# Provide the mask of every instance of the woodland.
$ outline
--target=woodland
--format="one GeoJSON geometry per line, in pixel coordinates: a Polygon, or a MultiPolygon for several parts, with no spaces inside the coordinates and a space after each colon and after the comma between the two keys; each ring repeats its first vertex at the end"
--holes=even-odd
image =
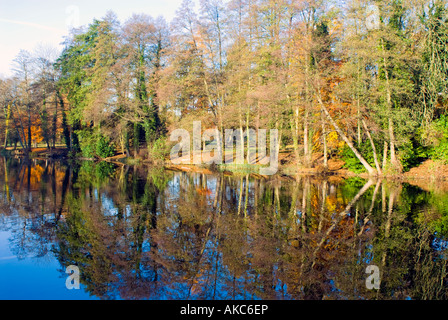
{"type": "MultiPolygon", "coordinates": [[[[14,76],[0,80],[0,153],[19,152],[30,156],[37,147],[51,152],[63,148],[70,158],[105,158],[122,155],[127,158],[153,162],[165,161],[173,145],[169,138],[172,131],[179,128],[191,130],[193,121],[201,121],[203,129],[217,128],[222,135],[226,128],[247,132],[251,129],[279,129],[280,152],[287,155],[288,163],[297,168],[319,167],[324,171],[328,169],[329,161],[339,159],[349,171],[381,176],[403,173],[428,160],[443,164],[448,160],[448,89],[448,6],[445,0],[334,1],[312,0],[200,0],[197,6],[192,0],[184,0],[172,21],[168,22],[162,17],[152,17],[150,12],[135,14],[122,23],[112,10],[104,17],[71,32],[65,39],[63,52],[42,45],[33,52],[21,51],[14,61],[14,76]]],[[[241,136],[241,151],[248,156],[248,137],[241,136]]],[[[222,150],[224,142],[221,138],[214,142],[222,150]]]]}

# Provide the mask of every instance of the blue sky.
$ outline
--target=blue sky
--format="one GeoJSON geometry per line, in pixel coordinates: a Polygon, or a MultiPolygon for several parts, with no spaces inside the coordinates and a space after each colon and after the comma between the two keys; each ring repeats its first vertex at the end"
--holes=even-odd
{"type": "Polygon", "coordinates": [[[163,16],[170,22],[183,0],[17,0],[1,0],[0,5],[0,75],[11,76],[11,63],[22,48],[31,52],[38,46],[51,46],[59,48],[64,36],[68,35],[72,25],[87,25],[95,18],[102,18],[110,10],[114,11],[120,20],[124,21],[134,13],[145,13],[154,17],[163,16]]]}

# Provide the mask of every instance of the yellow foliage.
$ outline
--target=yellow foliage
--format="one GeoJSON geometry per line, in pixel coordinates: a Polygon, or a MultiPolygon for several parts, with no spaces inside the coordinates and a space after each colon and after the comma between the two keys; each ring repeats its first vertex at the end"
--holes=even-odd
{"type": "Polygon", "coordinates": [[[345,142],[339,139],[339,137],[336,131],[333,131],[329,133],[327,139],[327,144],[328,148],[333,149],[341,150],[344,146],[345,142]]]}

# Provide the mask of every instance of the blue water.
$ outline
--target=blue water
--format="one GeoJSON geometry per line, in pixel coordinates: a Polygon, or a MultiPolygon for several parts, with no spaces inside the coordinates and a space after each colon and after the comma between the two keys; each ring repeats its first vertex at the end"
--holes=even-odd
{"type": "Polygon", "coordinates": [[[10,232],[0,232],[0,300],[79,300],[96,299],[85,292],[82,284],[79,290],[75,289],[70,290],[66,288],[66,281],[68,274],[63,273],[62,267],[50,251],[43,257],[28,257],[24,259],[18,259],[11,251],[9,247],[9,241],[12,235],[10,232]]]}

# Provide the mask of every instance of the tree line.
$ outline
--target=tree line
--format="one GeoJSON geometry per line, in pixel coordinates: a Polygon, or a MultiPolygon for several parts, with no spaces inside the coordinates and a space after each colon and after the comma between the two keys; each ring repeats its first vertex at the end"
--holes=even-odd
{"type": "MultiPolygon", "coordinates": [[[[165,156],[170,145],[169,132],[178,128],[192,130],[193,120],[202,120],[203,129],[216,128],[222,133],[227,129],[239,129],[242,151],[248,153],[249,129],[279,129],[280,150],[289,150],[298,166],[308,168],[315,165],[316,154],[322,155],[325,169],[331,157],[341,157],[352,170],[367,171],[371,175],[402,172],[428,159],[448,160],[448,125],[446,119],[448,71],[448,37],[447,2],[443,0],[340,1],[264,0],[201,0],[197,11],[192,0],[184,0],[172,22],[145,14],[135,14],[122,24],[112,12],[84,27],[72,31],[65,41],[61,55],[42,49],[33,54],[23,51],[15,58],[15,76],[0,81],[1,116],[0,135],[4,147],[13,145],[29,152],[36,143],[43,143],[52,150],[58,142],[66,144],[72,156],[97,157],[103,158],[119,153],[132,157],[154,159],[165,156]]],[[[224,145],[222,137],[216,142],[221,151],[224,145]]]]}

